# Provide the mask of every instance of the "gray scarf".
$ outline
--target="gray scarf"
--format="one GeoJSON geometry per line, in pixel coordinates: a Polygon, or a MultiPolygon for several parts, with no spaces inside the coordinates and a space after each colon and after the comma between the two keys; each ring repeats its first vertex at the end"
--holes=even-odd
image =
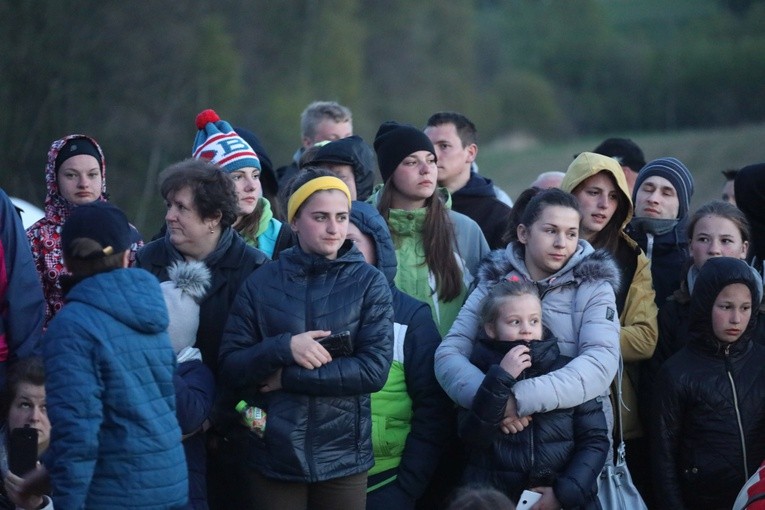
{"type": "Polygon", "coordinates": [[[655,236],[662,235],[668,233],[678,225],[680,219],[661,219],[646,217],[637,217],[632,219],[630,223],[638,232],[652,234],[655,236]]]}

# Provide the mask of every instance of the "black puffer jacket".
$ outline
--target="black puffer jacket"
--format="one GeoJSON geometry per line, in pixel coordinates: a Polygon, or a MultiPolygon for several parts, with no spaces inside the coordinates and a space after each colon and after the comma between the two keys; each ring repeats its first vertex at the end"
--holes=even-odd
{"type": "Polygon", "coordinates": [[[679,220],[678,224],[670,231],[664,234],[654,236],[648,234],[635,227],[637,220],[633,221],[627,228],[626,232],[639,246],[647,255],[651,261],[651,269],[653,284],[655,292],[655,303],[660,310],[665,302],[680,286],[682,275],[682,269],[688,261],[687,217],[679,220]]]}
{"type": "Polygon", "coordinates": [[[756,303],[762,293],[751,270],[743,261],[730,258],[713,258],[706,262],[700,272],[694,287],[690,309],[687,346],[665,362],[658,375],[655,388],[654,423],[652,445],[655,485],[660,509],[731,508],[740,488],[755,471],[765,456],[765,349],[751,340],[757,318],[753,312],[744,334],[736,342],[725,344],[716,339],[712,330],[711,314],[716,297],[724,287],[733,283],[742,283],[749,287],[756,303]]]}
{"type": "MultiPolygon", "coordinates": [[[[552,486],[557,498],[565,509],[599,509],[596,481],[606,461],[609,445],[607,426],[600,401],[593,399],[573,408],[534,414],[531,425],[519,433],[506,435],[500,431],[499,425],[504,416],[505,406],[516,380],[498,366],[505,353],[521,342],[502,342],[486,340],[476,343],[470,362],[488,373],[477,392],[471,411],[462,411],[460,419],[460,434],[469,445],[469,461],[463,478],[466,482],[490,484],[516,500],[523,490],[536,486],[552,486]]],[[[521,374],[520,378],[539,376],[567,365],[570,358],[560,356],[557,341],[554,337],[529,343],[533,365],[521,374]]]]}
{"type": "MultiPolygon", "coordinates": [[[[218,247],[214,253],[204,261],[211,273],[211,284],[200,304],[199,321],[195,347],[200,349],[205,364],[217,375],[218,350],[229,309],[242,282],[256,269],[270,260],[263,252],[247,245],[243,239],[230,228],[223,232],[218,247]]],[[[170,244],[165,236],[148,243],[137,253],[136,266],[151,272],[162,282],[169,280],[168,268],[176,260],[182,259],[180,255],[170,244]]]]}
{"type": "Polygon", "coordinates": [[[363,255],[347,240],[335,261],[305,253],[297,245],[283,252],[278,260],[259,269],[243,285],[232,307],[225,329],[219,360],[221,382],[230,391],[236,392],[243,399],[267,412],[266,430],[263,438],[250,434],[252,449],[249,457],[252,467],[266,477],[286,481],[317,482],[364,472],[374,464],[371,440],[370,394],[383,386],[391,365],[393,338],[391,295],[387,280],[379,271],[365,262],[363,255]],[[309,330],[350,331],[354,346],[354,355],[335,359],[318,369],[308,370],[295,364],[290,348],[291,337],[309,330]],[[282,390],[261,394],[256,390],[270,374],[282,368],[282,390]]]}

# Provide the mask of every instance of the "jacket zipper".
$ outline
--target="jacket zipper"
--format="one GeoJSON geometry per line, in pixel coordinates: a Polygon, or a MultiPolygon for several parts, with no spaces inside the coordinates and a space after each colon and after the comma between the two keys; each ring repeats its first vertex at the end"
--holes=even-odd
{"type": "Polygon", "coordinates": [[[745,437],[739,407],[736,386],[732,374],[729,357],[730,345],[726,345],[724,352],[724,356],[726,372],[731,385],[737,421],[743,456],[744,478],[744,484],[749,479],[747,459],[747,455],[745,437]]]}
{"type": "MultiPolygon", "coordinates": [[[[309,470],[309,478],[311,482],[316,481],[316,473],[315,464],[313,458],[313,429],[312,424],[314,420],[315,412],[315,406],[314,397],[309,395],[308,400],[309,404],[308,415],[306,422],[306,443],[305,450],[306,460],[309,470]]],[[[311,287],[312,279],[310,274],[306,274],[305,328],[306,332],[312,329],[311,296],[311,287]]]]}

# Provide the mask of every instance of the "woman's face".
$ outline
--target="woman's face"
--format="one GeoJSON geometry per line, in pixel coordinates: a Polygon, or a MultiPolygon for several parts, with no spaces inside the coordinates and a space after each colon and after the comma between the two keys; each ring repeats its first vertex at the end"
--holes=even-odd
{"type": "Polygon", "coordinates": [[[745,259],[749,243],[742,240],[741,232],[734,222],[729,219],[714,215],[707,215],[698,220],[695,224],[690,243],[690,250],[694,265],[699,270],[708,259],[716,257],[731,257],[741,259],[745,259]]]}
{"type": "Polygon", "coordinates": [[[437,171],[435,155],[427,151],[417,151],[404,158],[394,171],[392,177],[394,188],[393,204],[395,208],[410,209],[423,207],[426,199],[432,196],[436,189],[437,183],[437,171]]]}
{"type": "Polygon", "coordinates": [[[332,259],[336,259],[338,250],[346,239],[349,220],[349,209],[348,198],[342,191],[333,189],[314,192],[304,203],[299,210],[299,215],[293,218],[291,226],[293,231],[297,234],[300,247],[303,251],[332,259]]]}
{"type": "Polygon", "coordinates": [[[261,184],[259,178],[261,172],[257,168],[251,167],[245,167],[239,170],[234,171],[229,174],[235,185],[238,202],[238,217],[242,217],[251,214],[255,209],[262,194],[261,184]]]}
{"type": "Polygon", "coordinates": [[[712,310],[712,324],[713,332],[717,339],[725,343],[731,343],[737,341],[746,329],[752,312],[752,299],[750,290],[745,284],[735,283],[725,286],[715,300],[712,310]]]}
{"type": "Polygon", "coordinates": [[[580,215],[576,210],[568,207],[553,205],[547,205],[535,222],[529,226],[519,225],[518,230],[518,240],[525,245],[525,264],[530,276],[536,281],[545,279],[560,270],[568,261],[576,250],[579,236],[580,215]]]}
{"type": "Polygon", "coordinates": [[[25,382],[21,382],[18,386],[15,397],[11,403],[8,416],[8,429],[21,428],[28,426],[38,431],[38,447],[45,448],[49,444],[51,427],[47,414],[46,401],[46,395],[44,386],[40,386],[25,382]]]}
{"type": "Polygon", "coordinates": [[[76,205],[82,205],[93,202],[101,196],[102,179],[99,163],[95,157],[85,154],[80,154],[67,159],[62,163],[57,172],[57,179],[60,194],[69,202],[76,205]]]}
{"type": "Polygon", "coordinates": [[[590,240],[605,227],[606,227],[612,218],[618,206],[619,193],[612,179],[607,172],[600,172],[587,179],[577,187],[573,194],[577,197],[582,214],[581,227],[582,235],[585,239],[590,240]]]}
{"type": "Polygon", "coordinates": [[[218,224],[218,220],[205,219],[200,216],[194,203],[192,190],[188,187],[184,187],[173,194],[168,195],[166,202],[166,212],[165,219],[171,243],[183,254],[194,253],[193,247],[199,243],[211,237],[211,232],[218,224]]]}

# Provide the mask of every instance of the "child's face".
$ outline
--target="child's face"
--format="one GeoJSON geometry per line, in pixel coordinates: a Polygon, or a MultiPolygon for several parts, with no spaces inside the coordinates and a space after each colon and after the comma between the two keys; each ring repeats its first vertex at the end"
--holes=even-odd
{"type": "Polygon", "coordinates": [[[709,258],[720,257],[731,257],[741,259],[745,259],[748,248],[748,242],[744,241],[740,230],[734,222],[726,218],[714,215],[708,215],[698,220],[695,225],[690,243],[690,251],[695,267],[700,269],[709,258]]]}
{"type": "Polygon", "coordinates": [[[542,312],[540,300],[535,296],[528,294],[520,296],[505,297],[499,306],[497,319],[494,323],[486,324],[485,329],[488,336],[493,339],[503,341],[522,341],[539,340],[542,336],[542,324],[541,320],[542,312]]]}
{"type": "Polygon", "coordinates": [[[712,309],[712,326],[714,335],[722,342],[731,343],[739,339],[747,327],[752,311],[752,302],[750,290],[747,286],[741,283],[736,283],[725,286],[717,296],[712,309]]]}

